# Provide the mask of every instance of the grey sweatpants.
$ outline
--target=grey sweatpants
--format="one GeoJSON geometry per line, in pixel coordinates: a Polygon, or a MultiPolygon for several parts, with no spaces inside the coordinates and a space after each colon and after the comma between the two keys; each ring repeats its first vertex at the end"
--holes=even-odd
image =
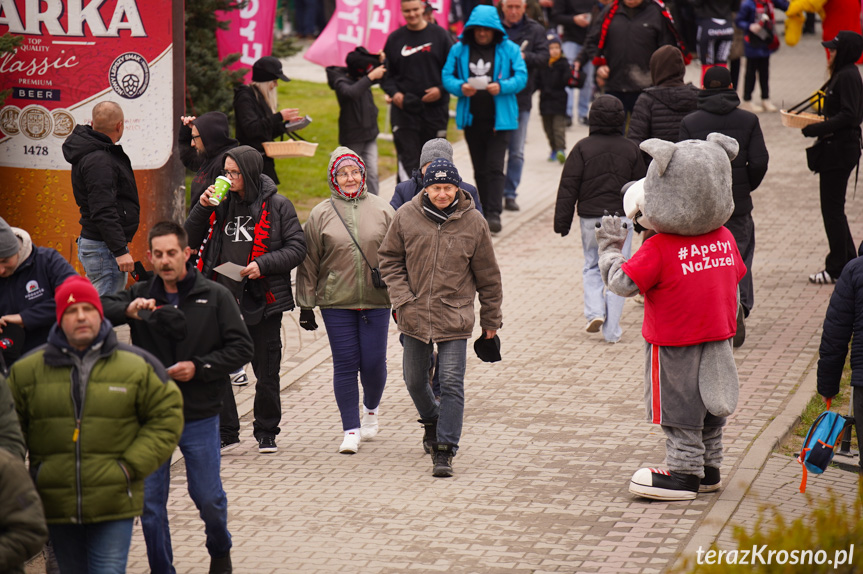
{"type": "Polygon", "coordinates": [[[668,469],[679,473],[704,477],[704,466],[720,468],[723,457],[722,437],[723,431],[723,426],[706,426],[700,430],[693,430],[667,426],[662,425],[662,428],[666,435],[666,453],[668,469]]]}

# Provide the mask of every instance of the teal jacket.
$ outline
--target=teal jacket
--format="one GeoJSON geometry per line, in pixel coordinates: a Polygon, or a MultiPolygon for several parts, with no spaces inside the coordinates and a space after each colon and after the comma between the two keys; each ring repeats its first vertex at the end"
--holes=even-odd
{"type": "Polygon", "coordinates": [[[458,42],[451,48],[442,72],[442,81],[446,90],[457,97],[456,122],[459,129],[472,125],[473,117],[470,112],[470,98],[463,96],[462,87],[469,77],[470,47],[467,39],[472,37],[472,32],[467,32],[474,27],[483,27],[495,30],[495,54],[492,81],[499,83],[501,88],[500,93],[493,97],[495,105],[495,130],[514,130],[518,128],[518,109],[517,94],[527,85],[527,68],[518,45],[509,40],[498,16],[497,10],[491,6],[477,6],[472,12],[458,42]]]}
{"type": "Polygon", "coordinates": [[[91,523],[130,518],[142,514],[144,478],[169,459],[178,442],[183,426],[181,393],[157,359],[142,349],[118,342],[110,323],[106,319],[94,344],[81,357],[68,343],[62,330],[57,325],[51,330],[48,343],[17,361],[10,371],[9,382],[30,458],[30,472],[43,503],[48,524],[91,523]]]}

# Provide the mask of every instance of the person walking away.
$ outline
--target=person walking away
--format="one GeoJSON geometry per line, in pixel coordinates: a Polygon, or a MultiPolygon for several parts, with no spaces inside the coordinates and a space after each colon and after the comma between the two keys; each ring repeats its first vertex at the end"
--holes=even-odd
{"type": "Polygon", "coordinates": [[[124,288],[128,279],[128,273],[134,270],[134,260],[128,248],[138,229],[140,208],[137,188],[131,162],[119,142],[124,132],[124,115],[121,107],[111,100],[95,104],[92,113],[92,126],[78,124],[62,145],[64,158],[72,165],[71,178],[73,193],[80,212],[81,233],[78,239],[78,257],[89,279],[100,294],[108,294],[124,288]]]}
{"type": "Polygon", "coordinates": [[[822,216],[828,240],[829,252],[825,261],[825,269],[809,276],[809,281],[816,284],[835,283],[846,263],[855,257],[856,253],[844,209],[848,181],[851,173],[859,163],[861,143],[861,123],[863,119],[863,80],[855,63],[863,53],[863,37],[856,32],[842,31],[832,40],[821,43],[829,52],[828,69],[831,75],[826,85],[823,112],[826,121],[805,126],[802,130],[804,137],[818,137],[816,144],[820,149],[820,158],[815,166],[820,175],[820,196],[822,216]]]}
{"type": "Polygon", "coordinates": [[[524,162],[524,149],[532,102],[532,96],[537,87],[536,78],[538,70],[546,65],[549,56],[544,26],[526,15],[526,0],[503,0],[501,4],[502,12],[501,21],[509,39],[519,46],[527,68],[528,77],[526,86],[517,94],[518,112],[518,127],[511,135],[507,151],[507,160],[504,185],[504,209],[508,211],[518,211],[519,207],[516,199],[524,162]]]}
{"type": "MultiPolygon", "coordinates": [[[[570,66],[574,64],[584,47],[596,0],[554,0],[552,8],[552,23],[557,26],[562,26],[562,49],[570,66]]],[[[577,105],[575,101],[575,88],[567,88],[568,97],[566,111],[567,125],[571,125],[576,115],[580,124],[587,126],[589,109],[593,97],[594,85],[594,68],[592,62],[588,60],[584,63],[583,70],[585,81],[579,91],[577,105]]]]}
{"type": "Polygon", "coordinates": [[[490,6],[477,6],[471,14],[458,42],[451,49],[442,73],[444,88],[458,98],[456,116],[457,128],[463,129],[470,153],[483,210],[491,232],[501,232],[501,213],[503,209],[504,167],[505,154],[512,131],[518,128],[518,107],[516,95],[525,87],[527,80],[527,69],[518,46],[508,39],[495,9],[490,6]]]}
{"type": "Polygon", "coordinates": [[[356,454],[362,440],[372,440],[379,431],[379,408],[387,377],[386,356],[390,310],[388,292],[380,279],[377,253],[394,215],[394,210],[383,200],[365,189],[365,165],[357,153],[345,147],[339,147],[331,154],[327,174],[331,197],[316,205],[304,226],[308,254],[297,272],[297,297],[300,308],[300,326],[307,330],[317,329],[313,308],[319,307],[326,327],[333,358],[333,388],[345,435],[338,451],[343,454],[356,454]],[[362,390],[362,417],[359,409],[358,374],[362,390]]]}
{"type": "MultiPolygon", "coordinates": [[[[306,249],[304,237],[294,206],[288,198],[279,194],[272,179],[262,173],[263,163],[260,153],[248,146],[241,146],[227,152],[224,161],[224,173],[231,182],[230,191],[217,207],[208,202],[214,191],[213,185],[203,191],[198,204],[193,207],[184,225],[189,237],[189,245],[198,248],[198,268],[204,276],[226,287],[238,300],[243,297],[243,315],[254,345],[252,365],[256,378],[253,430],[261,453],[277,453],[275,437],[279,432],[282,411],[280,398],[281,326],[283,313],[294,308],[290,272],[305,259],[306,249]],[[240,275],[244,281],[237,281],[214,270],[224,262],[243,266],[240,275]]],[[[239,419],[233,393],[225,393],[221,422],[221,440],[227,445],[239,442],[239,419]]]]}
{"type": "Polygon", "coordinates": [[[382,275],[398,318],[398,330],[405,335],[403,365],[406,385],[424,426],[424,449],[432,454],[434,476],[447,477],[453,474],[452,459],[458,451],[463,423],[467,339],[472,335],[475,320],[474,300],[478,292],[480,303],[480,325],[485,339],[494,339],[502,324],[502,282],[487,224],[479,213],[472,207],[469,195],[457,187],[461,179],[455,166],[445,159],[437,159],[429,165],[424,180],[424,191],[397,212],[378,253],[382,275]],[[436,343],[439,350],[440,379],[442,395],[438,405],[428,383],[429,356],[436,343]],[[457,251],[446,246],[460,245],[457,251]]]}
{"type": "Polygon", "coordinates": [[[407,24],[390,33],[384,46],[385,62],[387,73],[381,81],[381,86],[392,102],[391,119],[393,138],[400,168],[398,177],[400,181],[408,178],[419,167],[417,163],[423,143],[434,138],[445,138],[449,116],[449,95],[441,84],[441,73],[449,51],[453,43],[449,33],[437,24],[429,23],[424,17],[425,2],[421,0],[400,0],[401,12],[407,24]]]}
{"type": "Polygon", "coordinates": [[[693,6],[697,28],[696,36],[697,40],[696,49],[701,66],[702,81],[707,70],[714,66],[727,67],[728,60],[734,35],[733,13],[740,5],[740,0],[686,0],[693,6]]]}
{"type": "Polygon", "coordinates": [[[18,357],[47,342],[50,329],[56,322],[54,295],[56,288],[68,278],[77,274],[70,264],[54,249],[34,246],[30,236],[25,230],[10,226],[0,217],[0,336],[9,341],[3,346],[2,353],[7,366],[11,366],[18,357]]]}
{"type": "Polygon", "coordinates": [[[379,133],[377,120],[378,112],[371,90],[372,85],[380,80],[386,72],[386,68],[381,64],[378,55],[370,54],[360,46],[347,55],[346,67],[330,66],[326,68],[329,87],[335,91],[340,108],[339,119],[339,145],[355,150],[366,165],[366,188],[372,195],[379,195],[378,173],[378,156],[377,137],[379,133]]]}
{"type": "Polygon", "coordinates": [[[100,572],[116,574],[125,573],[135,516],[141,515],[144,499],[144,479],[169,459],[178,442],[183,425],[181,393],[158,360],[147,351],[119,342],[109,321],[105,320],[98,294],[87,279],[73,275],[58,288],[55,295],[57,325],[51,330],[48,343],[15,362],[10,371],[9,384],[29,453],[30,469],[43,504],[51,540],[61,572],[100,572]]]}
{"type": "Polygon", "coordinates": [[[263,172],[277,185],[281,184],[275,169],[275,160],[264,153],[263,142],[270,142],[286,133],[285,124],[302,118],[298,109],[293,108],[278,109],[278,81],[291,81],[283,72],[281,61],[274,56],[266,56],[259,59],[253,64],[251,86],[241,85],[234,89],[233,107],[235,116],[235,125],[236,137],[240,144],[250,146],[263,155],[263,172]]]}
{"type": "Polygon", "coordinates": [[[727,69],[716,67],[711,69],[704,75],[705,89],[698,94],[698,110],[685,117],[681,123],[679,140],[694,139],[705,140],[710,133],[721,133],[737,140],[739,147],[737,155],[731,162],[732,170],[732,192],[734,203],[734,211],[725,226],[733,235],[746,268],[746,273],[739,283],[740,301],[738,309],[736,334],[733,340],[734,346],[739,347],[745,339],[745,321],[754,307],[754,287],[752,266],[754,257],[755,241],[754,221],[752,217],[753,203],[751,194],[761,183],[768,169],[769,156],[758,117],[754,114],[739,108],[740,101],[727,69]]]}
{"type": "MultiPolygon", "coordinates": [[[[595,100],[589,117],[590,127],[589,136],[579,141],[571,151],[564,166],[559,185],[554,215],[554,231],[564,237],[569,234],[576,209],[579,218],[584,259],[583,273],[584,311],[587,322],[585,329],[588,333],[600,332],[608,343],[617,343],[623,333],[619,323],[624,304],[624,298],[605,290],[600,272],[598,246],[595,233],[597,224],[604,213],[623,213],[622,186],[645,177],[646,170],[642,154],[637,145],[623,136],[622,131],[625,120],[625,112],[621,100],[609,95],[603,95],[595,100]]],[[[624,217],[629,229],[621,252],[627,257],[631,255],[633,224],[624,217]]]]}
{"type": "MultiPolygon", "coordinates": [[[[156,276],[148,280],[136,282],[131,288],[102,298],[105,316],[115,326],[129,324],[132,343],[154,354],[163,364],[168,365],[167,371],[182,392],[184,424],[178,446],[183,454],[189,493],[205,525],[206,545],[211,558],[210,573],[231,572],[231,535],[227,528],[228,506],[220,475],[220,447],[219,420],[224,394],[231,391],[228,379],[230,372],[253,358],[253,344],[233,296],[227,289],[203,277],[189,261],[191,254],[185,230],[176,222],[164,221],[154,225],[149,232],[147,256],[156,276]]],[[[142,524],[150,569],[155,573],[175,573],[167,509],[170,482],[170,459],[146,478],[142,524]]]]}
{"type": "Polygon", "coordinates": [[[550,57],[543,68],[539,70],[538,83],[540,94],[540,113],[542,118],[544,130],[548,139],[551,150],[549,161],[558,161],[563,164],[566,159],[566,142],[565,138],[566,122],[566,86],[571,74],[568,62],[562,55],[560,39],[554,34],[549,34],[548,42],[550,57]]]}
{"type": "MultiPolygon", "coordinates": [[[[863,448],[860,438],[863,434],[863,373],[859,367],[861,354],[863,350],[863,338],[854,336],[863,333],[863,314],[860,309],[863,298],[863,257],[858,256],[846,265],[836,284],[827,309],[822,332],[817,369],[817,390],[825,402],[835,397],[839,392],[849,346],[851,347],[851,372],[852,406],[858,440],[858,447],[863,448]]],[[[863,456],[859,456],[858,460],[863,470],[863,456]]]]}
{"type": "Polygon", "coordinates": [[[774,12],[776,7],[784,11],[790,6],[788,0],[744,0],[736,17],[736,26],[745,31],[744,40],[744,54],[746,61],[743,96],[745,109],[756,113],[779,111],[769,98],[769,56],[779,48],[779,37],[776,33],[774,12]],[[761,95],[761,103],[752,102],[752,96],[755,86],[756,74],[759,79],[761,95]]]}

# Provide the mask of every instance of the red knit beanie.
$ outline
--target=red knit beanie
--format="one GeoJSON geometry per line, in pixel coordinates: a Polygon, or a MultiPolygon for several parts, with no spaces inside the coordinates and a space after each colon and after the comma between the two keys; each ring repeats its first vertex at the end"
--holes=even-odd
{"type": "Polygon", "coordinates": [[[104,318],[104,313],[99,294],[87,278],[77,275],[73,275],[66,280],[59,286],[55,292],[56,313],[58,325],[64,313],[69,306],[76,303],[90,303],[98,310],[101,317],[104,318]]]}

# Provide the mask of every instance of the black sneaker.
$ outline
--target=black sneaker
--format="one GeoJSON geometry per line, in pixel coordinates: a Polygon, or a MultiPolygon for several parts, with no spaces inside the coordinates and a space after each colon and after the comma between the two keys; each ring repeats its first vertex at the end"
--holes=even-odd
{"type": "Polygon", "coordinates": [[[704,466],[705,477],[701,479],[698,491],[700,493],[707,493],[714,492],[720,489],[722,485],[720,474],[720,469],[715,467],[704,466]]]}
{"type": "Polygon", "coordinates": [[[695,499],[699,489],[700,480],[698,476],[683,474],[672,471],[650,468],[642,468],[635,472],[631,480],[629,488],[630,493],[650,499],[666,501],[682,501],[695,499]]]}
{"type": "Polygon", "coordinates": [[[454,455],[453,449],[454,445],[446,443],[440,443],[434,442],[432,446],[433,476],[438,477],[449,477],[453,476],[452,459],[454,455]]]}
{"type": "Polygon", "coordinates": [[[502,228],[500,216],[499,214],[490,213],[486,214],[486,218],[489,228],[490,232],[495,233],[500,232],[502,228]]]}
{"type": "Polygon", "coordinates": [[[519,211],[520,208],[516,201],[515,197],[506,197],[505,200],[505,204],[504,209],[508,211],[519,211]]]}
{"type": "Polygon", "coordinates": [[[258,439],[259,449],[259,453],[276,453],[278,449],[275,442],[274,437],[270,436],[263,436],[258,439]]]}
{"type": "Polygon", "coordinates": [[[240,443],[239,438],[228,439],[222,438],[221,440],[220,453],[224,454],[239,447],[240,443]]]}

